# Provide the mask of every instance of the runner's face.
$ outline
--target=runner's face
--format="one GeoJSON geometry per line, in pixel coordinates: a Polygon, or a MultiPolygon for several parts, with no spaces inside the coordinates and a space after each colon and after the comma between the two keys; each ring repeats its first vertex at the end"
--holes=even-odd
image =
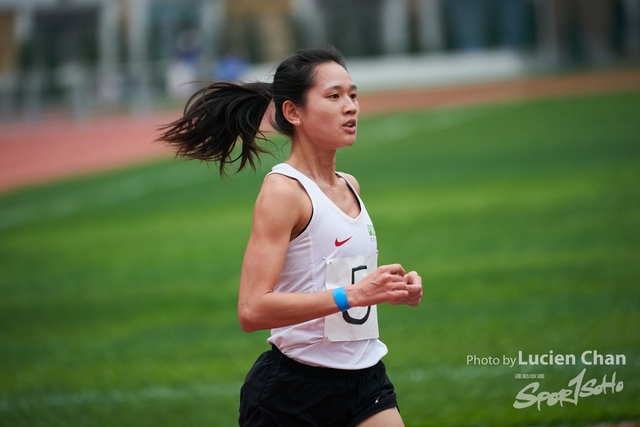
{"type": "Polygon", "coordinates": [[[306,104],[304,108],[300,109],[300,125],[298,131],[319,147],[334,150],[346,146],[353,145],[356,139],[357,123],[359,112],[359,106],[356,96],[356,88],[347,71],[340,65],[334,62],[319,64],[315,69],[315,85],[308,91],[306,104]]]}

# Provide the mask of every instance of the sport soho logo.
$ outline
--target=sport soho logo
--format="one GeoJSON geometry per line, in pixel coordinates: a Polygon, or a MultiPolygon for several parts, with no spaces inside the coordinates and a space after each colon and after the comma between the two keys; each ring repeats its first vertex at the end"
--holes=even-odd
{"type": "MultiPolygon", "coordinates": [[[[581,372],[568,382],[567,387],[557,391],[539,391],[541,382],[535,381],[522,388],[517,394],[512,406],[517,409],[521,409],[536,405],[539,412],[544,401],[549,407],[558,404],[562,406],[566,403],[577,405],[580,398],[585,398],[602,394],[613,394],[621,392],[624,388],[624,381],[617,381],[615,371],[608,380],[608,375],[604,375],[601,380],[595,378],[585,379],[587,372],[586,366],[581,372]]],[[[510,367],[538,365],[542,366],[557,365],[575,365],[578,360],[585,366],[600,365],[613,366],[626,365],[626,356],[622,354],[602,354],[594,350],[588,350],[581,353],[578,359],[574,354],[556,354],[552,351],[546,354],[530,354],[525,357],[520,350],[517,357],[509,357],[504,354],[502,358],[496,357],[479,357],[475,355],[467,355],[467,365],[505,365],[510,367]]],[[[543,374],[534,375],[522,374],[516,374],[516,378],[544,378],[543,374]]]]}

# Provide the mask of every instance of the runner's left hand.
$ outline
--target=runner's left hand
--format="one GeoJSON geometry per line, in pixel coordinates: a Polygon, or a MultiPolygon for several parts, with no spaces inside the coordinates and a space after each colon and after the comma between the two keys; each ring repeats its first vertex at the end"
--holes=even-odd
{"type": "Polygon", "coordinates": [[[423,293],[422,284],[422,280],[420,276],[414,270],[404,275],[404,280],[407,285],[407,290],[409,294],[406,298],[402,298],[399,303],[408,305],[412,307],[416,307],[420,304],[423,293]]]}

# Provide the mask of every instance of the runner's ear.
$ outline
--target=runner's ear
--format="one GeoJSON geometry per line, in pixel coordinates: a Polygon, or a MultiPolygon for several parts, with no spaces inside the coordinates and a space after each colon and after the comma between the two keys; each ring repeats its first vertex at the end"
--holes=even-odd
{"type": "Polygon", "coordinates": [[[283,103],[282,109],[284,117],[287,121],[295,126],[300,124],[300,118],[299,109],[292,101],[288,100],[283,103]]]}

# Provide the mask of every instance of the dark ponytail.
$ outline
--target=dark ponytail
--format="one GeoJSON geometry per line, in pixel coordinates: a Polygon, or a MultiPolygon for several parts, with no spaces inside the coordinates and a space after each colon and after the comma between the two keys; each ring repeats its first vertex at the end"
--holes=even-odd
{"type": "Polygon", "coordinates": [[[176,148],[178,156],[206,161],[218,162],[220,174],[224,176],[226,166],[240,160],[237,171],[243,170],[248,165],[255,170],[257,157],[262,153],[270,153],[271,151],[257,144],[256,140],[267,140],[260,130],[260,124],[272,99],[271,84],[262,82],[238,84],[223,82],[216,82],[194,93],[185,106],[183,117],[160,128],[164,133],[156,140],[165,142],[176,148]],[[241,142],[241,153],[234,159],[232,154],[239,138],[241,142]]]}
{"type": "Polygon", "coordinates": [[[214,83],[196,92],[189,100],[185,108],[183,117],[160,128],[163,133],[157,140],[168,143],[177,149],[177,155],[193,159],[219,162],[220,175],[224,176],[226,167],[240,159],[240,163],[235,171],[240,171],[248,165],[255,171],[258,155],[272,152],[257,144],[256,140],[268,140],[260,130],[260,125],[271,101],[275,104],[275,113],[270,122],[275,130],[292,139],[295,133],[295,127],[285,119],[282,108],[285,101],[289,100],[298,106],[305,107],[307,91],[315,85],[315,67],[323,63],[334,62],[347,69],[342,55],[333,45],[319,48],[304,49],[289,57],[278,66],[272,84],[260,82],[235,84],[223,82],[214,83]],[[241,154],[234,159],[232,153],[239,138],[241,142],[241,154]]]}

